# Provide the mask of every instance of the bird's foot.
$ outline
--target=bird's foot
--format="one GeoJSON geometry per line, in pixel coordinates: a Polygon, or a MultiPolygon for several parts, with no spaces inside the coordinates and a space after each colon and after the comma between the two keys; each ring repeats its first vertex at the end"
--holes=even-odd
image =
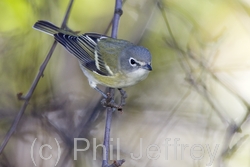
{"type": "Polygon", "coordinates": [[[122,106],[118,105],[114,102],[114,100],[110,94],[111,93],[107,93],[107,94],[106,98],[101,101],[101,103],[104,107],[108,107],[115,108],[119,111],[122,111],[122,106]]]}
{"type": "MultiPolygon", "coordinates": [[[[122,105],[123,107],[126,103],[126,100],[125,100],[127,97],[126,91],[122,90],[124,89],[119,88],[118,90],[119,90],[121,97],[120,105],[121,109],[120,111],[122,111],[122,105]]],[[[118,110],[119,110],[119,109],[118,108],[118,110]]]]}

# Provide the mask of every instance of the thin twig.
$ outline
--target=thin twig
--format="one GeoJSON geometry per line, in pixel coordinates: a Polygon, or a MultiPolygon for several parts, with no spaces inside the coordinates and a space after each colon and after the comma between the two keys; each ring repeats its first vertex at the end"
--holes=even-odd
{"type": "Polygon", "coordinates": [[[190,63],[186,53],[182,50],[180,48],[177,43],[173,34],[167,17],[166,12],[163,6],[159,0],[158,6],[162,14],[164,20],[167,26],[168,31],[170,34],[171,38],[173,42],[173,47],[177,50],[178,54],[178,61],[185,72],[187,77],[187,81],[195,88],[197,92],[201,94],[203,98],[207,101],[214,110],[223,123],[225,123],[228,125],[232,123],[233,121],[233,120],[227,117],[226,117],[224,113],[220,112],[218,108],[210,96],[209,93],[206,88],[205,84],[202,82],[200,82],[198,83],[193,75],[193,68],[191,63],[190,63]],[[185,60],[185,64],[184,62],[185,60]]]}
{"type": "Polygon", "coordinates": [[[62,23],[61,26],[61,28],[66,28],[67,27],[67,23],[69,18],[70,11],[71,11],[74,0],[70,0],[67,10],[62,23]]]}
{"type": "MultiPolygon", "coordinates": [[[[181,67],[183,68],[187,75],[187,79],[192,86],[197,90],[197,92],[201,94],[204,98],[210,105],[214,110],[223,123],[225,123],[228,125],[235,124],[234,121],[224,114],[225,113],[220,112],[218,108],[211,98],[209,93],[206,88],[205,83],[201,82],[201,81],[198,83],[192,74],[192,63],[190,63],[187,55],[189,55],[189,54],[180,49],[175,39],[171,30],[170,25],[167,18],[166,14],[162,5],[162,4],[159,3],[159,7],[162,13],[164,20],[165,21],[169,31],[171,37],[173,41],[173,44],[175,48],[178,52],[179,60],[181,67]],[[186,63],[185,62],[184,64],[182,59],[184,59],[186,63]]],[[[214,79],[218,81],[217,77],[202,63],[200,62],[198,62],[198,66],[199,65],[209,73],[213,78],[214,79]]],[[[226,88],[227,88],[221,81],[220,83],[226,88]]],[[[228,90],[232,92],[229,88],[228,90]]],[[[194,61],[197,63],[197,60],[194,61]]],[[[195,59],[190,59],[193,60],[195,59]]]]}
{"type": "MultiPolygon", "coordinates": [[[[231,157],[248,137],[248,135],[246,135],[238,140],[231,148],[229,146],[235,134],[241,132],[241,127],[249,117],[250,115],[250,106],[248,102],[243,98],[233,89],[219,79],[219,78],[203,63],[208,61],[206,61],[200,60],[189,53],[186,53],[180,49],[179,48],[174,38],[172,33],[166,16],[165,13],[163,13],[163,16],[170,33],[171,38],[172,38],[174,47],[178,50],[180,54],[186,61],[188,63],[187,59],[188,60],[192,60],[195,64],[196,63],[208,74],[216,81],[226,89],[234,96],[238,98],[242,103],[242,104],[246,106],[246,113],[242,120],[237,124],[236,125],[235,121],[226,115],[220,112],[216,106],[216,104],[206,88],[205,83],[200,81],[199,84],[192,74],[192,68],[189,63],[185,66],[182,66],[186,72],[190,77],[188,78],[190,83],[197,91],[199,93],[202,95],[214,110],[223,122],[226,123],[227,127],[225,134],[221,151],[222,153],[218,161],[219,165],[219,166],[223,166],[225,162],[224,163],[225,158],[231,157]],[[189,56],[190,57],[186,57],[185,55],[189,56]],[[191,71],[188,70],[190,69],[191,71]]],[[[165,12],[164,11],[163,7],[159,2],[159,8],[160,8],[162,12],[165,12]]]]}
{"type": "Polygon", "coordinates": [[[241,132],[241,127],[245,122],[249,116],[250,112],[249,108],[250,108],[248,103],[247,102],[247,101],[237,94],[235,90],[228,86],[223,82],[208,68],[204,65],[203,61],[196,58],[192,55],[191,54],[190,58],[199,65],[200,65],[200,67],[206,70],[206,72],[212,76],[212,78],[225,88],[229,92],[234,96],[238,98],[246,107],[246,113],[242,120],[237,124],[231,118],[231,121],[229,123],[225,134],[221,151],[222,152],[221,156],[218,161],[221,166],[224,162],[222,161],[229,156],[232,156],[237,150],[242,143],[242,142],[241,138],[235,145],[231,146],[233,148],[229,148],[230,143],[231,143],[234,136],[237,132],[241,132]]]}
{"type": "MultiPolygon", "coordinates": [[[[105,36],[107,34],[111,27],[113,22],[113,17],[110,22],[109,23],[109,24],[104,32],[105,36]]],[[[125,4],[127,0],[123,0],[122,3],[123,6],[125,4]]]]}
{"type": "MultiPolygon", "coordinates": [[[[18,97],[18,98],[24,100],[26,100],[25,101],[18,113],[13,122],[2,143],[0,147],[0,154],[2,153],[9,140],[13,134],[16,130],[17,126],[25,111],[27,106],[28,106],[29,102],[41,77],[43,76],[43,73],[54,51],[57,44],[57,43],[55,40],[54,42],[51,47],[51,48],[44,61],[40,67],[39,71],[30,88],[27,94],[26,94],[23,98],[19,92],[18,97]]],[[[70,2],[62,24],[62,28],[63,28],[67,27],[67,23],[70,11],[71,8],[74,0],[70,0],[70,2]]]]}
{"type": "Polygon", "coordinates": [[[111,37],[113,38],[117,38],[118,29],[120,17],[122,14],[123,13],[122,8],[122,0],[116,0],[114,15],[113,19],[113,23],[111,37]]]}
{"type": "Polygon", "coordinates": [[[112,120],[113,109],[110,107],[108,107],[107,110],[106,121],[105,128],[104,139],[104,143],[103,143],[105,147],[105,151],[103,151],[103,155],[104,153],[103,158],[104,158],[102,163],[102,167],[104,167],[108,166],[109,152],[110,135],[111,124],[112,120]]]}
{"type": "MultiPolygon", "coordinates": [[[[108,163],[109,153],[110,137],[110,133],[112,118],[113,108],[109,107],[107,107],[107,112],[105,129],[104,138],[104,143],[103,143],[106,149],[105,148],[105,152],[103,152],[104,156],[102,157],[104,158],[102,162],[102,167],[111,167],[115,164],[116,166],[120,166],[125,162],[124,160],[118,161],[122,163],[113,163],[113,164],[109,165],[108,163]]],[[[119,23],[120,17],[122,14],[122,0],[116,0],[115,9],[114,13],[112,30],[111,37],[113,38],[117,38],[118,27],[119,23]]],[[[111,100],[115,99],[114,98],[114,92],[115,92],[113,88],[109,88],[109,93],[111,96],[111,100]]]]}

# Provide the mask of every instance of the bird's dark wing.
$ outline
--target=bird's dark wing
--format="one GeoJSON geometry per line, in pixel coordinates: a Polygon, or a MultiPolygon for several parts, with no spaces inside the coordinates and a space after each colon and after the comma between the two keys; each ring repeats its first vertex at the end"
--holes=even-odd
{"type": "Polygon", "coordinates": [[[98,42],[103,38],[107,38],[108,37],[99,34],[89,33],[78,36],[73,36],[61,33],[59,33],[54,35],[56,41],[57,41],[63,45],[67,50],[77,58],[84,67],[101,75],[105,75],[106,76],[111,75],[106,68],[104,63],[102,57],[99,52],[96,48],[98,42]]]}

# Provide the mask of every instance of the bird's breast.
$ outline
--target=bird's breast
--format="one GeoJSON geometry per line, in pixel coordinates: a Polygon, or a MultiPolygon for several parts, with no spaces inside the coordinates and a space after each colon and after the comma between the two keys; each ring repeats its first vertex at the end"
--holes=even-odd
{"type": "Polygon", "coordinates": [[[128,74],[120,73],[116,73],[112,76],[104,76],[94,72],[90,71],[86,69],[82,69],[85,75],[88,79],[90,81],[93,83],[99,84],[102,85],[109,87],[118,88],[122,88],[134,85],[142,80],[144,80],[148,75],[149,71],[144,69],[139,69],[133,72],[127,73],[128,74]]]}

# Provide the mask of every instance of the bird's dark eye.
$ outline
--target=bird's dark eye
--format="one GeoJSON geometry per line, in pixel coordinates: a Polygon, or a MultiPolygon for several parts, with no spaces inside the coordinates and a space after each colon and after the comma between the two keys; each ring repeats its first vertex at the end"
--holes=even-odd
{"type": "Polygon", "coordinates": [[[136,62],[135,59],[131,58],[130,57],[129,62],[131,66],[136,66],[136,62]]]}
{"type": "Polygon", "coordinates": [[[136,64],[134,59],[131,59],[130,61],[131,65],[132,65],[136,64]]]}

